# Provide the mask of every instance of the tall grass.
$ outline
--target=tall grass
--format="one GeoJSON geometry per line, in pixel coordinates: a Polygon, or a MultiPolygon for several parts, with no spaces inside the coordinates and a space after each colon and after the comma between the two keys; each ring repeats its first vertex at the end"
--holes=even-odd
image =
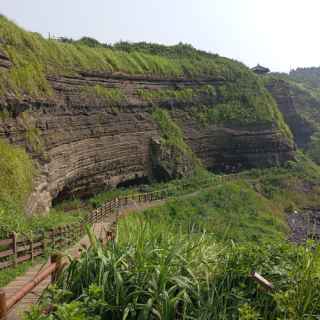
{"type": "MultiPolygon", "coordinates": [[[[281,241],[286,238],[288,231],[284,216],[277,206],[267,199],[263,197],[246,184],[242,182],[235,182],[221,183],[219,184],[197,192],[193,194],[174,198],[168,201],[163,205],[148,209],[140,213],[126,217],[125,221],[121,221],[120,227],[122,228],[123,224],[134,225],[138,225],[143,221],[147,223],[169,228],[175,228],[185,233],[190,233],[196,236],[205,232],[208,239],[221,242],[229,241],[242,242],[252,242],[259,243],[269,240],[277,240],[281,241]]],[[[120,234],[123,238],[135,230],[124,230],[120,229],[120,234]]]]}
{"type": "MultiPolygon", "coordinates": [[[[90,249],[82,254],[81,259],[72,261],[69,267],[65,270],[56,287],[51,288],[44,302],[52,304],[54,310],[48,319],[231,319],[315,319],[320,314],[319,249],[312,250],[308,247],[294,247],[287,244],[235,245],[218,245],[207,239],[205,234],[199,237],[155,225],[140,224],[130,236],[130,241],[111,243],[105,248],[95,241],[90,249]],[[252,270],[260,272],[274,284],[275,292],[262,291],[249,275],[252,270]]],[[[36,310],[27,319],[43,319],[36,310]]]]}

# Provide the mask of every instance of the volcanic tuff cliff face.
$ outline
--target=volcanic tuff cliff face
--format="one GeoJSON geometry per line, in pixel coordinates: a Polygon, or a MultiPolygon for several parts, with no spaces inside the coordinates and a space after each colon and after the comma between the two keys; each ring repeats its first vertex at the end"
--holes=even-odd
{"type": "Polygon", "coordinates": [[[294,139],[299,148],[306,148],[310,141],[312,135],[315,131],[315,127],[312,122],[305,117],[303,110],[308,108],[315,109],[319,103],[309,95],[294,85],[294,84],[284,80],[275,78],[271,78],[267,83],[266,87],[275,99],[279,108],[282,113],[294,136],[294,139]]]}
{"type": "MultiPolygon", "coordinates": [[[[114,72],[81,70],[69,75],[45,73],[45,86],[50,88],[50,94],[36,96],[30,89],[27,93],[19,94],[10,88],[13,77],[21,68],[10,54],[13,43],[4,47],[0,56],[1,79],[9,79],[1,98],[0,137],[12,143],[25,147],[35,160],[38,170],[33,193],[30,197],[27,206],[28,212],[44,212],[49,208],[53,199],[66,197],[74,194],[85,196],[107,187],[151,177],[167,179],[188,174],[193,170],[198,157],[203,165],[211,170],[235,171],[245,168],[277,165],[294,157],[294,147],[286,127],[270,96],[262,89],[254,75],[244,67],[231,61],[243,74],[243,78],[214,76],[193,77],[187,76],[167,76],[152,74],[131,75],[114,72]],[[243,79],[249,79],[248,83],[243,83],[243,79]]],[[[222,71],[228,74],[232,71],[222,71]]]]}

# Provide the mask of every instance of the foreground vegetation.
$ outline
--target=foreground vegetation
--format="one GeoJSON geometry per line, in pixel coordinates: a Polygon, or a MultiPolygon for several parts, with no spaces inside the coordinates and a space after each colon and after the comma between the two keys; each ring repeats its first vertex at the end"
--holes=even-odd
{"type": "Polygon", "coordinates": [[[26,319],[248,319],[314,319],[320,314],[319,275],[320,248],[296,247],[279,242],[264,243],[257,246],[253,244],[217,244],[204,234],[196,236],[191,232],[179,232],[174,228],[163,228],[156,224],[142,224],[130,225],[130,237],[121,238],[121,227],[119,241],[103,248],[92,238],[93,246],[67,268],[56,286],[51,288],[43,301],[44,305],[50,303],[54,311],[50,316],[40,315],[37,308],[26,319]],[[275,290],[271,292],[262,290],[249,276],[254,269],[274,283],[275,290]]]}
{"type": "Polygon", "coordinates": [[[218,183],[216,178],[211,179],[209,186],[190,194],[190,190],[201,183],[198,177],[192,177],[188,194],[184,193],[181,181],[170,182],[173,198],[163,205],[127,217],[118,223],[118,238],[103,248],[91,235],[92,247],[83,253],[79,260],[74,260],[63,273],[56,286],[50,288],[40,306],[27,315],[27,319],[164,319],[243,319],[247,320],[270,319],[316,319],[320,314],[319,274],[320,248],[311,242],[304,246],[295,246],[286,242],[288,231],[285,222],[284,210],[292,210],[299,206],[301,186],[313,186],[302,205],[319,203],[319,168],[301,154],[297,163],[288,163],[286,168],[246,171],[233,180],[218,183]],[[262,290],[250,277],[251,271],[257,271],[273,283],[275,289],[271,291],[262,290]],[[53,307],[53,312],[45,317],[39,310],[49,304],[53,307]]]}

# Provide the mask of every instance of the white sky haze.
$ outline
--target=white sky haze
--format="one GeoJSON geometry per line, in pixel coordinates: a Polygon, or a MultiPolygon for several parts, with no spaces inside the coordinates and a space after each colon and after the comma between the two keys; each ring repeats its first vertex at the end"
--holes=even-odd
{"type": "Polygon", "coordinates": [[[90,36],[102,42],[112,43],[120,40],[156,42],[166,44],[175,44],[179,42],[189,43],[198,48],[212,52],[241,61],[250,67],[258,63],[266,66],[275,71],[288,71],[292,68],[312,66],[320,66],[320,43],[319,39],[320,21],[320,0],[160,0],[4,0],[0,0],[0,12],[27,30],[38,32],[47,37],[49,32],[57,36],[64,36],[77,39],[83,36],[90,36]]]}

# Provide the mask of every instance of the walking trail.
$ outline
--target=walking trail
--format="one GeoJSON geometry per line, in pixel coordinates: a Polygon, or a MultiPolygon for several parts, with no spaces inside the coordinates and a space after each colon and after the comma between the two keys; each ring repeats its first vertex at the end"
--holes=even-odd
{"type": "MultiPolygon", "coordinates": [[[[11,309],[6,320],[20,320],[23,313],[31,308],[31,306],[37,303],[43,292],[48,286],[50,283],[50,277],[48,277],[31,292],[28,294],[18,303],[11,309]]],[[[7,285],[3,290],[4,290],[8,299],[12,296],[26,284],[34,279],[43,268],[45,268],[49,261],[48,262],[32,266],[26,273],[18,277],[7,285]]],[[[109,231],[111,226],[117,219],[117,212],[107,217],[101,223],[96,223],[92,226],[92,230],[96,237],[102,241],[106,239],[107,235],[107,231],[109,231]]],[[[142,210],[162,204],[165,200],[157,200],[149,203],[141,203],[137,204],[134,200],[129,202],[128,206],[120,208],[119,216],[125,216],[131,213],[142,210]]],[[[85,235],[79,242],[65,252],[68,255],[75,257],[79,256],[79,252],[84,248],[88,248],[90,244],[89,236],[85,235]]]]}

